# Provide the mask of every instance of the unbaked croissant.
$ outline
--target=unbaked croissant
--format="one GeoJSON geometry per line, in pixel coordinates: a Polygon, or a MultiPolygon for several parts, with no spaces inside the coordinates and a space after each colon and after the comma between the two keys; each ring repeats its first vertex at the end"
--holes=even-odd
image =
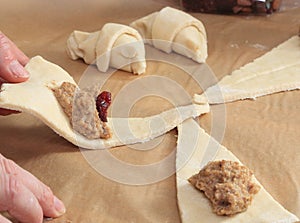
{"type": "Polygon", "coordinates": [[[67,52],[71,59],[75,60],[82,57],[86,64],[96,64],[98,69],[103,72],[107,71],[109,67],[115,68],[138,74],[144,73],[146,68],[145,53],[145,47],[141,35],[133,28],[125,25],[113,23],[106,23],[101,30],[91,33],[79,31],[73,31],[70,36],[67,42],[67,52]]]}
{"type": "Polygon", "coordinates": [[[167,53],[174,51],[179,54],[186,56],[193,59],[195,61],[200,63],[205,62],[207,55],[207,40],[205,28],[201,21],[182,11],[170,7],[166,7],[159,11],[160,12],[155,12],[147,16],[137,20],[131,23],[130,26],[138,30],[144,39],[146,43],[150,44],[159,49],[167,53]]]}

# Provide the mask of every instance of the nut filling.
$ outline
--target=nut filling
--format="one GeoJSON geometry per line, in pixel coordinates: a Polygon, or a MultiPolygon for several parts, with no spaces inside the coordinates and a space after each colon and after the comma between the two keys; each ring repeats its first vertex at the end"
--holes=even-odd
{"type": "Polygon", "coordinates": [[[67,82],[63,82],[61,86],[53,89],[55,96],[62,107],[65,113],[69,118],[72,126],[74,130],[81,134],[89,139],[93,139],[102,138],[106,139],[111,137],[110,131],[106,123],[100,120],[96,106],[96,102],[94,97],[88,92],[81,90],[71,83],[67,82]]]}
{"type": "Polygon", "coordinates": [[[210,162],[197,174],[188,179],[191,184],[196,188],[203,192],[211,202],[213,210],[217,215],[233,215],[245,211],[251,203],[254,194],[255,194],[260,190],[260,186],[252,181],[253,174],[251,170],[246,167],[241,165],[237,162],[223,160],[221,161],[216,161],[210,162]]]}

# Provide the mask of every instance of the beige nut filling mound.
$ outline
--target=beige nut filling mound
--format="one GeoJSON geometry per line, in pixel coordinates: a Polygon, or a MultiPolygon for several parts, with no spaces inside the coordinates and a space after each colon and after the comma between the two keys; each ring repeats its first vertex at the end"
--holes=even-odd
{"type": "Polygon", "coordinates": [[[203,192],[212,203],[213,211],[218,215],[233,215],[247,210],[247,208],[251,203],[254,194],[258,193],[260,186],[253,182],[253,172],[246,167],[241,165],[237,162],[222,160],[220,161],[213,161],[208,163],[199,173],[194,175],[188,179],[191,184],[196,188],[203,192]]]}
{"type": "Polygon", "coordinates": [[[108,127],[105,122],[101,121],[98,115],[98,112],[96,108],[96,103],[94,98],[89,92],[83,91],[78,88],[73,84],[68,82],[63,82],[61,86],[53,89],[54,94],[66,114],[69,118],[72,126],[74,130],[89,139],[93,139],[102,138],[106,139],[111,137],[110,131],[108,127]]]}

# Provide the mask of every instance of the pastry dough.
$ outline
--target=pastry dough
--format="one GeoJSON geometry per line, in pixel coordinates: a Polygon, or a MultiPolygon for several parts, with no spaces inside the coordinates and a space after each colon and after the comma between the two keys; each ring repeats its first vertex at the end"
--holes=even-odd
{"type": "Polygon", "coordinates": [[[47,125],[60,135],[72,143],[78,146],[89,149],[102,149],[126,144],[130,144],[147,141],[163,134],[174,128],[184,120],[190,117],[198,116],[209,111],[209,105],[190,105],[174,108],[153,116],[142,118],[108,118],[108,126],[112,133],[112,137],[108,139],[100,139],[90,140],[79,134],[73,131],[68,118],[59,104],[52,90],[54,86],[61,85],[64,81],[76,84],[71,76],[60,67],[43,59],[42,57],[36,56],[30,60],[26,67],[30,74],[30,79],[25,82],[17,84],[12,84],[6,83],[2,85],[0,93],[0,107],[10,109],[17,110],[29,113],[39,118],[47,125]]]}
{"type": "Polygon", "coordinates": [[[201,63],[206,61],[207,55],[207,41],[206,32],[202,22],[188,14],[182,11],[170,7],[166,7],[159,11],[160,12],[155,12],[147,16],[137,20],[131,23],[130,25],[139,31],[145,40],[145,42],[150,44],[159,49],[167,53],[173,51],[193,59],[197,62],[201,63]]]}
{"type": "MultiPolygon", "coordinates": [[[[176,163],[177,174],[176,178],[177,182],[177,195],[181,218],[183,223],[193,223],[197,222],[210,223],[219,223],[223,222],[238,223],[254,222],[258,223],[283,222],[289,222],[291,223],[299,220],[296,216],[286,210],[276,201],[272,197],[263,187],[262,184],[260,190],[254,197],[251,204],[245,212],[230,217],[226,216],[219,216],[213,213],[210,203],[203,193],[193,187],[186,179],[199,172],[201,168],[200,163],[204,165],[210,160],[203,161],[204,153],[211,152],[210,157],[215,156],[213,160],[222,160],[222,159],[240,162],[231,152],[221,145],[209,135],[199,126],[197,122],[192,119],[188,119],[178,126],[178,139],[176,163]],[[213,151],[217,151],[215,155],[213,151]]],[[[255,178],[255,182],[259,183],[255,178]]]]}
{"type": "Polygon", "coordinates": [[[235,71],[230,75],[225,76],[219,83],[209,88],[201,95],[195,94],[194,99],[195,103],[204,103],[208,102],[212,104],[224,103],[244,99],[254,99],[258,97],[282,91],[292,90],[300,88],[300,39],[298,36],[294,36],[261,57],[235,71]]]}
{"type": "Polygon", "coordinates": [[[67,52],[71,59],[75,60],[82,57],[86,64],[96,64],[98,69],[104,73],[108,70],[109,66],[118,69],[124,70],[136,74],[140,74],[144,73],[146,68],[145,55],[145,49],[141,35],[134,29],[125,25],[113,23],[106,23],[100,31],[91,33],[79,31],[73,31],[67,41],[67,52]]]}

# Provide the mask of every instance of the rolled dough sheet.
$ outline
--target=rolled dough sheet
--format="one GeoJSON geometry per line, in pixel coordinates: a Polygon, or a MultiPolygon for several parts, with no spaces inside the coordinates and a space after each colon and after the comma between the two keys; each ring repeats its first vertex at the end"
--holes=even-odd
{"type": "Polygon", "coordinates": [[[2,85],[0,93],[0,107],[10,109],[17,110],[31,114],[40,119],[57,133],[75,145],[88,149],[102,149],[122,145],[144,142],[159,136],[169,131],[174,128],[184,120],[188,118],[198,116],[209,111],[209,105],[190,105],[174,108],[156,115],[143,118],[108,118],[108,125],[113,133],[111,139],[104,139],[90,140],[74,132],[67,117],[56,99],[51,88],[66,81],[76,84],[72,77],[64,70],[60,67],[50,62],[45,60],[41,56],[36,56],[30,60],[26,67],[30,74],[30,79],[25,82],[17,84],[11,84],[7,83],[2,85]]]}
{"type": "Polygon", "coordinates": [[[131,23],[130,26],[138,30],[147,43],[151,44],[156,48],[161,50],[167,53],[171,53],[173,51],[177,52],[177,53],[188,57],[199,63],[205,62],[207,55],[207,40],[206,31],[204,26],[202,22],[189,14],[177,9],[169,7],[165,7],[158,12],[155,12],[131,23]]]}
{"type": "Polygon", "coordinates": [[[216,104],[229,102],[246,99],[254,99],[261,96],[278,92],[291,90],[300,89],[300,36],[294,36],[264,55],[256,59],[251,63],[247,64],[239,69],[226,76],[219,82],[215,85],[209,88],[201,95],[194,94],[194,103],[204,103],[208,102],[211,104],[216,104]]]}
{"type": "MultiPolygon", "coordinates": [[[[262,189],[254,196],[252,203],[245,212],[236,215],[231,217],[225,216],[218,216],[213,212],[208,199],[207,199],[203,193],[193,187],[187,180],[191,175],[198,173],[201,168],[200,164],[204,156],[205,150],[213,151],[217,151],[214,160],[223,160],[221,159],[236,161],[240,162],[231,152],[221,145],[209,135],[199,126],[197,122],[192,119],[188,119],[178,126],[178,139],[176,163],[177,174],[176,178],[177,182],[177,197],[181,218],[183,223],[193,223],[197,222],[210,223],[215,223],[226,222],[235,223],[253,222],[260,223],[264,222],[269,223],[277,223],[281,222],[290,223],[300,220],[296,216],[286,210],[276,201],[272,197],[263,187],[260,183],[262,189]]],[[[208,159],[205,163],[209,161],[208,159]]]]}

